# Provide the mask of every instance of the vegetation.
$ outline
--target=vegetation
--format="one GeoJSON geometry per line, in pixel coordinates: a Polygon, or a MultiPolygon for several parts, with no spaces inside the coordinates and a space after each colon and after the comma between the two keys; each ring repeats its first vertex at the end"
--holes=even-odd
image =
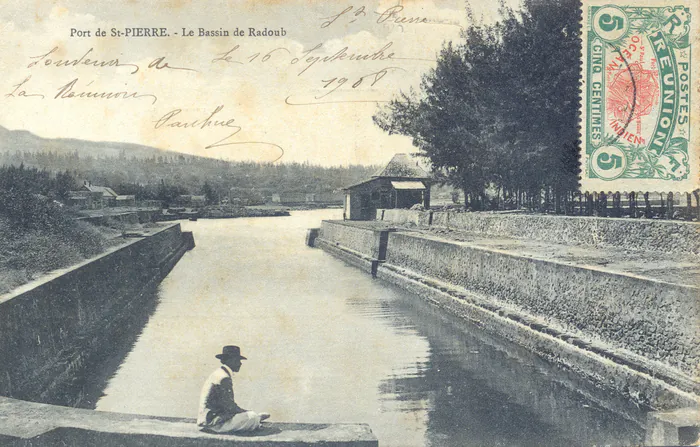
{"type": "Polygon", "coordinates": [[[419,90],[401,94],[377,112],[374,122],[386,132],[410,136],[444,181],[464,191],[466,206],[482,210],[487,204],[486,190],[491,186],[496,192],[496,200],[516,206],[526,204],[534,208],[553,205],[557,210],[571,205],[578,181],[577,124],[579,81],[579,6],[576,0],[549,1],[525,0],[523,9],[516,12],[501,5],[502,21],[493,25],[473,25],[463,32],[461,42],[445,44],[434,69],[424,76],[419,90]]]}
{"type": "Polygon", "coordinates": [[[234,162],[186,155],[149,157],[145,158],[127,157],[125,153],[118,157],[102,157],[82,156],[75,152],[66,156],[54,152],[18,151],[0,152],[0,165],[21,165],[57,172],[69,172],[75,179],[86,179],[97,185],[111,186],[118,194],[135,195],[137,200],[156,199],[169,203],[180,194],[205,195],[212,203],[219,198],[228,196],[231,190],[254,196],[268,196],[274,193],[321,193],[334,191],[368,178],[377,170],[377,166],[361,166],[325,167],[302,163],[277,164],[246,162],[234,162]]]}
{"type": "Polygon", "coordinates": [[[75,221],[67,214],[59,199],[64,198],[67,191],[74,188],[75,181],[71,175],[65,172],[52,175],[45,171],[32,168],[28,169],[22,165],[18,166],[0,167],[0,293],[4,293],[15,287],[33,279],[36,275],[73,264],[102,252],[109,245],[108,236],[118,234],[108,229],[99,229],[89,224],[75,221]]]}
{"type": "Polygon", "coordinates": [[[166,206],[182,194],[204,195],[209,203],[214,203],[233,190],[239,197],[261,201],[271,192],[327,192],[336,190],[370,176],[377,168],[358,166],[326,168],[307,164],[284,164],[232,163],[219,160],[187,156],[162,156],[138,159],[124,156],[95,158],[76,154],[62,155],[53,152],[18,151],[0,153],[0,293],[4,293],[46,272],[71,265],[102,252],[113,242],[120,231],[76,221],[64,205],[70,191],[80,188],[83,178],[94,184],[113,187],[117,193],[136,196],[138,200],[153,199],[162,200],[166,206]]]}

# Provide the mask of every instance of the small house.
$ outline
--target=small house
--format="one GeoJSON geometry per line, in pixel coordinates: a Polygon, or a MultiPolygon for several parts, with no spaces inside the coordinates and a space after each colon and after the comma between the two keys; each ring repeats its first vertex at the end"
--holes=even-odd
{"type": "Polygon", "coordinates": [[[94,192],[83,190],[78,191],[69,191],[66,203],[66,205],[83,210],[96,209],[101,209],[103,206],[102,192],[94,192]]]}
{"type": "Polygon", "coordinates": [[[345,193],[344,214],[346,220],[371,220],[376,218],[376,209],[409,208],[419,203],[426,208],[430,208],[430,177],[426,171],[419,166],[416,160],[411,158],[408,154],[396,154],[386,166],[369,179],[344,189],[345,193]]]}
{"type": "Polygon", "coordinates": [[[91,192],[96,193],[102,193],[102,198],[103,206],[116,206],[116,199],[118,195],[114,190],[109,187],[92,185],[89,181],[85,180],[83,184],[82,190],[91,192]]]}

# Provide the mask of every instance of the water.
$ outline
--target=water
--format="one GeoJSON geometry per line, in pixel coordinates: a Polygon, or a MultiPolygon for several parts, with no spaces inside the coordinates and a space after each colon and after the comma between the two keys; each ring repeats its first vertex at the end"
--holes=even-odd
{"type": "Polygon", "coordinates": [[[411,294],[381,282],[319,250],[307,248],[303,242],[306,228],[318,226],[321,219],[341,217],[341,210],[296,211],[291,217],[186,221],[182,229],[194,231],[197,247],[185,255],[158,289],[159,304],[123,362],[110,379],[96,406],[98,410],[196,418],[200,386],[218,364],[214,356],[224,344],[238,344],[247,358],[235,381],[236,400],[242,407],[271,413],[275,421],[324,422],[368,422],[383,446],[478,446],[634,444],[643,442],[643,411],[623,400],[589,389],[572,375],[550,365],[518,347],[487,335],[481,330],[442,313],[411,294]]]}

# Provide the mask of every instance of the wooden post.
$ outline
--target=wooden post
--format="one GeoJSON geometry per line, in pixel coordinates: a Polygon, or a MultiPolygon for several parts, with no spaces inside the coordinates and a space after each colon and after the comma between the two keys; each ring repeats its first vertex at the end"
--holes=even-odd
{"type": "Polygon", "coordinates": [[[645,209],[644,213],[645,217],[650,218],[652,217],[652,211],[649,199],[649,192],[644,192],[643,197],[644,197],[645,205],[645,209]]]}
{"type": "Polygon", "coordinates": [[[600,210],[600,215],[603,217],[607,217],[607,212],[608,198],[607,194],[603,191],[601,191],[599,196],[600,210]]]}
{"type": "Polygon", "coordinates": [[[586,196],[586,215],[591,216],[593,215],[594,209],[594,193],[588,193],[587,191],[586,196]]]}
{"type": "Polygon", "coordinates": [[[630,217],[636,217],[636,205],[635,201],[636,197],[636,193],[635,192],[631,192],[629,193],[628,194],[628,203],[629,207],[630,217]]]}
{"type": "Polygon", "coordinates": [[[578,195],[579,214],[579,216],[582,216],[583,214],[583,196],[580,192],[578,195]]]}

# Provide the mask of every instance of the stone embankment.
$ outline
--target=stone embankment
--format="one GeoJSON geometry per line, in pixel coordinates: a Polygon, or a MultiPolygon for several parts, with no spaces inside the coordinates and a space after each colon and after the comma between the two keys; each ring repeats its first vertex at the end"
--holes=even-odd
{"type": "Polygon", "coordinates": [[[324,221],[314,244],[382,279],[406,288],[447,311],[477,324],[485,330],[515,342],[562,366],[576,371],[602,388],[621,394],[648,408],[660,410],[696,406],[700,392],[700,325],[699,289],[697,283],[698,224],[618,219],[575,218],[468,214],[458,217],[441,213],[384,210],[377,213],[380,220],[370,222],[324,221]],[[623,235],[618,240],[600,232],[623,235]],[[658,260],[650,266],[649,259],[658,260]]]}
{"type": "Polygon", "coordinates": [[[180,224],[170,224],[155,230],[149,229],[150,234],[134,234],[134,238],[107,252],[72,267],[55,272],[0,297],[0,444],[17,447],[110,445],[129,446],[216,446],[295,447],[316,446],[339,447],[377,447],[378,441],[367,424],[321,424],[267,423],[257,432],[240,436],[210,434],[199,431],[194,419],[161,417],[104,412],[60,406],[91,406],[84,395],[86,375],[97,381],[90,372],[92,363],[111,362],[115,368],[123,349],[138,333],[157,303],[155,288],[186,252],[195,246],[192,232],[181,232],[180,224]]]}
{"type": "Polygon", "coordinates": [[[0,297],[0,395],[38,401],[74,405],[80,402],[67,397],[79,371],[85,368],[91,356],[102,351],[115,349],[112,339],[126,329],[122,325],[143,308],[148,291],[156,287],[186,251],[194,247],[192,233],[182,233],[179,224],[170,224],[143,237],[138,237],[84,262],[52,273],[0,297]]]}

